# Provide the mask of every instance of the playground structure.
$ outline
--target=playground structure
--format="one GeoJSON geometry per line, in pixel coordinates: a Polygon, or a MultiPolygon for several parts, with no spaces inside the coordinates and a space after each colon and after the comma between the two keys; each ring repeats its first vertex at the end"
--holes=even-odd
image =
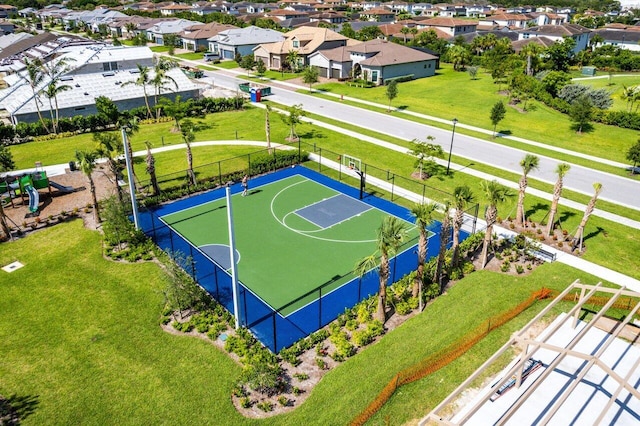
{"type": "Polygon", "coordinates": [[[52,181],[47,176],[46,171],[37,167],[35,171],[18,176],[6,176],[3,181],[0,181],[0,199],[3,204],[10,203],[12,207],[15,207],[14,203],[14,199],[20,198],[23,206],[27,200],[30,213],[35,213],[39,210],[40,196],[38,190],[43,189],[48,189],[49,195],[52,196],[51,186],[62,193],[70,193],[74,191],[74,187],[64,186],[52,181]]]}

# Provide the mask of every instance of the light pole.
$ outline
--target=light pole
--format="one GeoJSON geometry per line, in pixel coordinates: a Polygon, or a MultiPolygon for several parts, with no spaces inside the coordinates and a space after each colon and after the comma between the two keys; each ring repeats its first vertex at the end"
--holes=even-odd
{"type": "Polygon", "coordinates": [[[448,158],[446,174],[449,175],[451,157],[454,140],[455,134],[456,125],[458,121],[455,117],[452,121],[453,125],[452,135],[451,140],[450,149],[448,158]]]}

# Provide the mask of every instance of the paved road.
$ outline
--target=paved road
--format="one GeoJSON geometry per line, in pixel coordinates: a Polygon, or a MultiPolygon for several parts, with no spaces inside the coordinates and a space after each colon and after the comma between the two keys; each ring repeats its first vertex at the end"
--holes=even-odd
{"type": "MultiPolygon", "coordinates": [[[[269,99],[285,105],[302,104],[306,111],[350,124],[373,130],[383,134],[407,140],[418,138],[423,140],[429,135],[434,136],[436,143],[440,144],[448,154],[452,137],[452,131],[437,128],[403,119],[393,115],[375,112],[335,102],[313,97],[281,88],[273,88],[269,99]]],[[[640,182],[587,168],[573,164],[564,181],[565,188],[588,195],[593,195],[593,182],[603,183],[603,190],[600,199],[609,201],[640,210],[640,182]]],[[[456,133],[453,142],[452,154],[469,159],[470,164],[475,161],[520,174],[521,170],[519,163],[527,151],[507,147],[484,140],[456,133]]],[[[540,156],[540,169],[529,174],[532,178],[553,184],[557,178],[554,171],[559,161],[548,157],[540,156]]],[[[242,81],[221,72],[207,72],[215,84],[233,89],[237,88],[237,83],[242,81]]]]}

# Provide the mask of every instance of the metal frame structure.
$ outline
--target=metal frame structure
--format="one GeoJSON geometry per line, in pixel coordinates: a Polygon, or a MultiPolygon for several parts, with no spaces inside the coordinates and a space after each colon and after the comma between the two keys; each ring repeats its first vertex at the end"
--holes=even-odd
{"type": "Polygon", "coordinates": [[[523,328],[516,334],[430,413],[420,421],[419,426],[430,424],[455,425],[465,424],[481,407],[489,401],[494,392],[514,376],[516,377],[515,387],[519,388],[522,383],[522,372],[525,364],[540,348],[556,352],[557,356],[524,392],[510,408],[499,417],[498,425],[506,424],[565,357],[569,356],[586,360],[587,364],[567,388],[562,390],[561,394],[545,412],[539,424],[547,424],[593,366],[597,366],[619,384],[617,390],[613,392],[608,402],[599,413],[593,424],[601,424],[605,415],[613,405],[621,391],[626,390],[640,401],[640,391],[628,382],[640,366],[640,357],[636,360],[633,366],[623,378],[599,358],[640,310],[640,299],[625,317],[610,334],[594,354],[583,353],[575,350],[584,336],[621,296],[627,296],[640,298],[640,294],[622,287],[618,289],[602,287],[600,282],[596,286],[581,284],[577,279],[523,328]],[[460,394],[492,364],[511,347],[517,344],[524,348],[514,366],[490,390],[486,390],[471,409],[459,420],[451,421],[455,414],[447,412],[447,419],[440,413],[457,399],[460,394]],[[577,334],[564,348],[548,343],[553,334],[570,320],[572,329],[576,328],[583,307],[596,292],[611,294],[611,298],[577,334]],[[531,327],[539,321],[570,293],[578,288],[581,292],[576,304],[567,314],[564,319],[551,327],[543,338],[536,340],[525,337],[531,327]]]}

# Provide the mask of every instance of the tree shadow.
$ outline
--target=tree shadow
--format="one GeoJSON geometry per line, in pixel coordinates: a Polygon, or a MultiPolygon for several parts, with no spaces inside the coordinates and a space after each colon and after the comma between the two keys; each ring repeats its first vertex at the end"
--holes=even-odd
{"type": "Polygon", "coordinates": [[[5,399],[0,398],[0,420],[8,420],[7,422],[1,424],[14,425],[18,425],[29,416],[34,413],[39,403],[39,397],[36,395],[19,396],[14,394],[5,399]]]}
{"type": "Polygon", "coordinates": [[[396,106],[396,110],[403,111],[409,108],[409,106],[407,105],[402,105],[397,107],[396,106]]]}
{"type": "Polygon", "coordinates": [[[304,133],[300,133],[297,135],[301,138],[308,139],[320,139],[327,138],[327,136],[320,131],[314,128],[311,129],[304,133]]]}
{"type": "Polygon", "coordinates": [[[575,132],[579,134],[586,133],[590,133],[594,131],[594,126],[590,123],[585,123],[581,125],[576,123],[571,125],[571,129],[575,131],[575,132]]]}
{"type": "Polygon", "coordinates": [[[546,204],[542,203],[537,203],[528,209],[527,209],[524,216],[528,218],[536,214],[537,212],[542,211],[548,212],[550,210],[550,206],[546,204]]]}
{"type": "Polygon", "coordinates": [[[499,130],[496,135],[496,137],[510,136],[512,133],[512,131],[507,129],[503,130],[499,130]]]}
{"type": "Polygon", "coordinates": [[[605,237],[607,237],[608,233],[607,232],[604,228],[600,227],[598,227],[597,226],[596,231],[593,231],[583,237],[583,241],[586,241],[599,235],[600,234],[601,234],[605,237]]]}

